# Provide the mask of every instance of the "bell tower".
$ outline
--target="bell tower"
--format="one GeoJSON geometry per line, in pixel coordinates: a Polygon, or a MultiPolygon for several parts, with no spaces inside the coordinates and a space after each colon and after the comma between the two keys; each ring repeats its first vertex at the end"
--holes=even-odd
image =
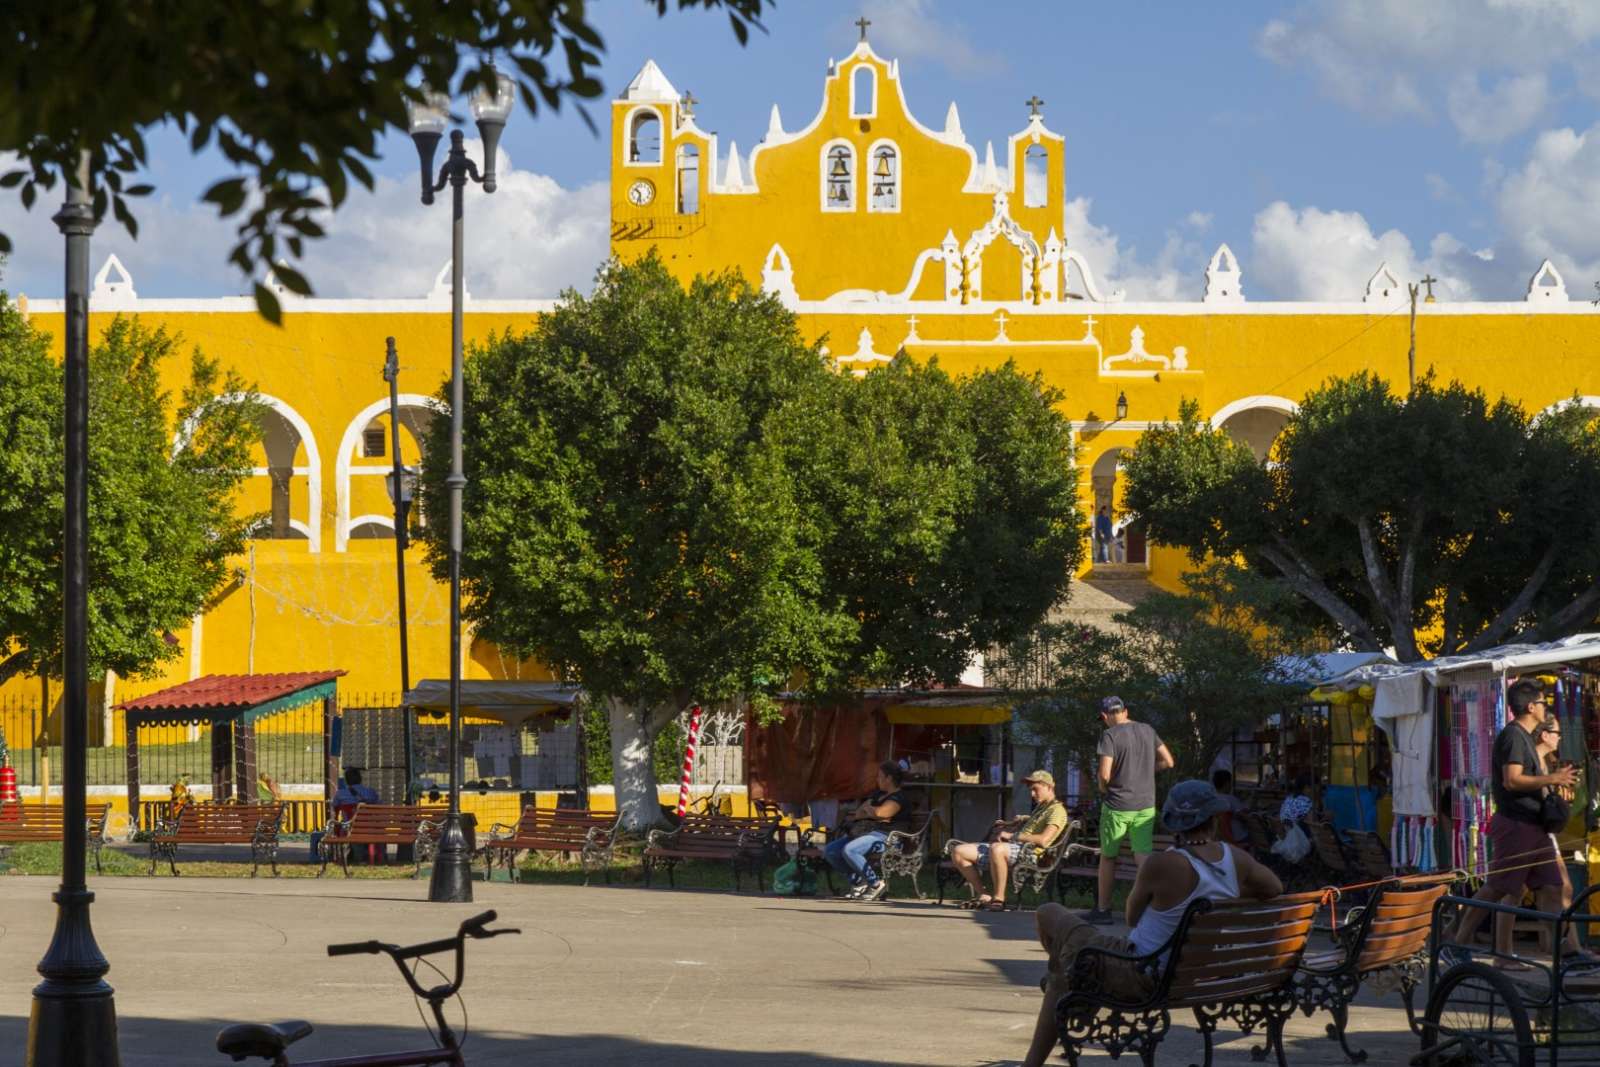
{"type": "Polygon", "coordinates": [[[712,182],[716,157],[715,140],[696,127],[693,115],[694,97],[678,92],[653,60],[646,63],[612,104],[611,214],[613,243],[636,242],[640,254],[651,242],[686,236],[703,225],[703,202],[712,182]]]}

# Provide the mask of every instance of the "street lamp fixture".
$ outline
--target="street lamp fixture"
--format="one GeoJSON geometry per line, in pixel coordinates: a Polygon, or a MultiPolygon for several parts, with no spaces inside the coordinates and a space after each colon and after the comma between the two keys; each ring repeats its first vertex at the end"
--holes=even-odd
{"type": "Polygon", "coordinates": [[[384,480],[388,496],[394,506],[394,519],[396,526],[396,537],[401,549],[409,547],[409,512],[413,504],[418,473],[417,468],[410,465],[401,465],[397,463],[396,469],[385,473],[384,480]],[[396,485],[398,480],[398,496],[396,485]]]}
{"type": "Polygon", "coordinates": [[[1115,409],[1116,419],[1119,421],[1126,420],[1128,413],[1128,401],[1125,392],[1119,391],[1115,409]]]}
{"type": "Polygon", "coordinates": [[[451,130],[448,155],[435,179],[432,175],[433,158],[449,118],[447,97],[428,91],[421,100],[407,100],[409,127],[418,151],[422,174],[422,203],[431,205],[435,194],[449,185],[452,191],[451,400],[450,472],[446,481],[450,512],[449,523],[450,638],[449,799],[430,882],[429,901],[460,902],[472,900],[470,854],[460,810],[460,698],[461,664],[460,560],[462,545],[462,497],[466,481],[463,465],[464,370],[463,365],[464,190],[469,180],[481,184],[487,193],[495,192],[495,155],[500,136],[514,107],[515,84],[509,76],[492,71],[492,81],[474,93],[470,104],[486,154],[482,174],[465,151],[461,129],[451,130]]]}

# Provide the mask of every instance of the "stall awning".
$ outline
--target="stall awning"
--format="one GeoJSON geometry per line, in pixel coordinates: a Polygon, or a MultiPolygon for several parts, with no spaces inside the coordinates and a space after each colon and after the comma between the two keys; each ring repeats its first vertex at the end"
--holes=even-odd
{"type": "MultiPolygon", "coordinates": [[[[479,719],[493,719],[509,725],[519,724],[529,718],[573,707],[582,695],[581,687],[557,682],[538,682],[507,680],[462,680],[461,685],[461,705],[464,713],[479,719]]],[[[438,713],[448,712],[450,697],[448,679],[421,680],[405,694],[404,704],[420,711],[438,713]]]]}
{"type": "Polygon", "coordinates": [[[337,679],[348,672],[342,670],[332,670],[268,674],[203,676],[115,706],[141,725],[161,725],[215,721],[237,720],[247,725],[266,715],[330,698],[335,695],[337,679]]]}
{"type": "Polygon", "coordinates": [[[1009,722],[1012,717],[1012,708],[990,699],[974,699],[974,694],[954,693],[948,696],[921,698],[893,705],[884,709],[884,714],[888,722],[899,725],[988,725],[1009,722]]]}
{"type": "Polygon", "coordinates": [[[1435,686],[1450,684],[1452,679],[1472,674],[1518,674],[1542,668],[1600,658],[1600,634],[1588,633],[1540,644],[1508,644],[1470,653],[1407,664],[1374,663],[1321,682],[1324,686],[1344,690],[1356,689],[1363,685],[1375,685],[1382,680],[1420,675],[1435,686]]]}

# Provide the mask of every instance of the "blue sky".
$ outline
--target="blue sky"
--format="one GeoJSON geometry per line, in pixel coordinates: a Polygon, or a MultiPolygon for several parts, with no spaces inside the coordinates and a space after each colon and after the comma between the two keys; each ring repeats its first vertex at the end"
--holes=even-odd
{"type": "MultiPolygon", "coordinates": [[[[592,8],[608,47],[602,78],[614,96],[648,57],[698,98],[697,121],[748,152],[759,140],[774,102],[792,129],[815,114],[827,60],[850,52],[863,11],[879,54],[898,59],[912,108],[934,126],[954,99],[970,141],[1000,143],[1023,124],[1029,94],[1044,97],[1046,122],[1067,137],[1067,234],[1098,272],[1136,298],[1181,299],[1199,296],[1204,263],[1221,240],[1238,253],[1250,298],[1354,299],[1382,259],[1404,278],[1435,273],[1444,298],[1517,299],[1543,256],[1554,258],[1576,299],[1600,276],[1600,129],[1590,129],[1600,88],[1600,4],[1551,0],[1457,0],[1449,5],[1333,0],[1278,5],[1157,2],[1121,5],[925,0],[786,0],[742,49],[721,16],[689,11],[657,19],[643,2],[600,0],[592,8]]],[[[605,248],[606,102],[590,105],[600,138],[573,113],[514,116],[503,144],[513,170],[500,193],[469,204],[469,290],[480,296],[545,296],[588,279],[605,248]]],[[[425,293],[448,254],[445,216],[415,205],[415,156],[407,139],[388,141],[378,192],[354,196],[306,264],[321,294],[395,296],[425,293]]],[[[191,158],[179,138],[159,133],[153,141],[157,198],[145,206],[137,244],[109,223],[96,238],[95,262],[112,250],[129,266],[141,296],[209,296],[243,292],[247,284],[222,262],[231,232],[194,201],[225,169],[214,155],[191,158]]],[[[18,241],[3,284],[39,297],[59,295],[59,243],[43,209],[27,215],[9,192],[0,201],[0,225],[18,241]]]]}

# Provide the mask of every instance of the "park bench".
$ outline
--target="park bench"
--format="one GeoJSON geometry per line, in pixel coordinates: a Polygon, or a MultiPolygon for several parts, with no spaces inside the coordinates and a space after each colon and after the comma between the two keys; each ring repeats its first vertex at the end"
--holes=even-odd
{"type": "Polygon", "coordinates": [[[1055,1005],[1059,1036],[1068,1062],[1076,1067],[1083,1045],[1098,1044],[1115,1059],[1131,1048],[1147,1067],[1153,1067],[1155,1050],[1170,1029],[1172,1010],[1190,1008],[1204,1042],[1204,1063],[1212,1063],[1214,1030],[1227,1017],[1248,1034],[1263,1029],[1267,1047],[1257,1050],[1257,1059],[1269,1050],[1275,1053],[1280,1067],[1287,1067],[1282,1040],[1283,1026],[1297,1005],[1292,983],[1322,899],[1321,893],[1306,893],[1261,902],[1196,900],[1188,906],[1170,940],[1143,957],[1094,946],[1083,947],[1071,963],[1071,989],[1055,1005]],[[1148,996],[1127,1000],[1104,990],[1104,969],[1107,958],[1123,959],[1154,980],[1148,996]]]}
{"type": "Polygon", "coordinates": [[[699,815],[687,814],[674,829],[654,829],[649,832],[643,856],[644,885],[651,886],[654,869],[659,866],[667,870],[670,885],[675,889],[675,867],[684,861],[724,862],[729,864],[733,873],[736,891],[741,888],[741,875],[746,870],[754,871],[759,889],[764,890],[765,867],[779,858],[779,822],[768,817],[736,817],[718,814],[699,815]]]}
{"type": "MultiPolygon", "coordinates": [[[[1065,862],[1081,847],[1082,822],[1070,818],[1068,823],[1053,842],[1036,855],[1032,848],[1023,849],[1019,862],[1009,868],[1010,891],[1007,898],[1007,904],[1014,904],[1020,910],[1023,889],[1029,888],[1046,897],[1059,895],[1058,873],[1065,862]]],[[[937,866],[938,903],[944,903],[947,884],[961,885],[963,881],[953,861],[945,858],[937,866]]],[[[947,858],[954,845],[964,843],[951,838],[945,845],[944,852],[947,858]]]]}
{"type": "Polygon", "coordinates": [[[517,853],[525,851],[555,852],[578,855],[587,885],[593,868],[603,869],[608,885],[615,841],[620,825],[620,816],[614,812],[596,812],[585,809],[540,808],[526,807],[515,825],[497,823],[490,827],[487,839],[480,848],[485,860],[486,880],[492,880],[494,865],[498,862],[511,875],[517,853]]]}
{"type": "MultiPolygon", "coordinates": [[[[918,900],[927,899],[920,887],[919,874],[927,859],[929,834],[935,816],[934,812],[913,810],[909,817],[911,829],[891,829],[882,847],[871,850],[867,858],[869,864],[885,882],[892,876],[904,876],[910,879],[918,900]]],[[[821,872],[825,877],[830,894],[838,895],[833,880],[834,869],[823,858],[823,850],[831,833],[820,829],[801,830],[796,858],[797,863],[821,872]],[[822,836],[823,844],[815,843],[818,835],[822,836]]]]}
{"type": "Polygon", "coordinates": [[[268,862],[275,877],[279,873],[276,864],[278,841],[284,807],[282,803],[257,804],[195,803],[182,807],[177,817],[160,821],[149,837],[150,873],[154,875],[158,858],[165,857],[173,875],[177,876],[176,858],[179,845],[249,844],[251,848],[253,878],[257,875],[260,863],[268,862]]]}
{"type": "MultiPolygon", "coordinates": [[[[1067,882],[1072,879],[1085,879],[1097,885],[1101,849],[1096,845],[1086,844],[1080,840],[1071,842],[1056,871],[1059,895],[1064,899],[1067,882]]],[[[1117,856],[1114,880],[1131,885],[1137,874],[1138,866],[1131,853],[1126,849],[1117,856]]],[[[1152,836],[1153,853],[1163,851],[1172,846],[1175,840],[1172,834],[1157,833],[1152,836]]]]}
{"type": "MultiPolygon", "coordinates": [[[[0,854],[17,844],[63,842],[65,834],[65,810],[63,806],[40,803],[0,802],[0,854]]],[[[87,846],[90,850],[98,873],[103,871],[101,853],[105,840],[105,827],[110,807],[110,803],[88,803],[86,807],[87,846]]]]}
{"type": "Polygon", "coordinates": [[[1313,845],[1313,852],[1319,864],[1334,877],[1329,880],[1335,884],[1372,881],[1390,878],[1393,874],[1387,851],[1378,835],[1369,831],[1352,831],[1341,834],[1328,820],[1306,820],[1307,831],[1313,845]]]}
{"type": "Polygon", "coordinates": [[[1417,1029],[1413,995],[1426,970],[1430,934],[1435,904],[1447,894],[1454,874],[1394,878],[1375,888],[1364,906],[1351,910],[1344,922],[1330,930],[1339,947],[1304,954],[1293,986],[1300,1008],[1309,1017],[1316,1009],[1327,1009],[1334,1020],[1326,1027],[1328,1038],[1337,1040],[1351,1063],[1363,1063],[1367,1052],[1350,1048],[1346,1036],[1349,1008],[1363,981],[1376,976],[1399,987],[1412,1031],[1417,1029]]]}
{"type": "Polygon", "coordinates": [[[347,819],[336,817],[330,820],[319,844],[323,864],[317,877],[324,875],[329,862],[336,856],[346,877],[350,877],[348,845],[412,846],[414,861],[413,879],[419,876],[422,864],[431,860],[438,841],[440,825],[430,817],[443,814],[441,809],[412,805],[387,805],[358,803],[347,819]]]}

